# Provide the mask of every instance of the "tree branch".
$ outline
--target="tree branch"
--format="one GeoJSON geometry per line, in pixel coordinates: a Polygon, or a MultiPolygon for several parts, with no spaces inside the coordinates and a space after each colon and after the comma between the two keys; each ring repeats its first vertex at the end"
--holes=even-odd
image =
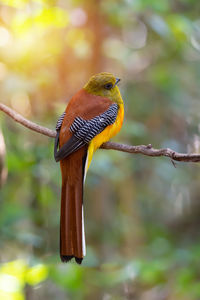
{"type": "MultiPolygon", "coordinates": [[[[104,143],[101,147],[103,149],[111,149],[119,151],[131,153],[136,154],[142,154],[147,156],[151,156],[155,157],[164,156],[171,158],[171,159],[176,161],[191,162],[200,162],[200,154],[193,153],[191,154],[178,153],[169,148],[157,149],[153,148],[151,144],[147,145],[148,146],[143,145],[135,146],[128,145],[115,143],[113,142],[106,142],[108,143],[104,143]]],[[[0,104],[0,111],[2,111],[8,115],[17,122],[30,129],[36,132],[40,133],[49,137],[51,137],[55,138],[56,134],[56,131],[47,128],[34,123],[26,119],[18,113],[13,110],[5,105],[1,103],[0,104]]]]}
{"type": "Polygon", "coordinates": [[[56,132],[47,128],[36,124],[26,119],[18,113],[13,110],[7,106],[1,103],[0,104],[0,111],[2,111],[8,115],[17,122],[28,128],[30,128],[29,129],[42,134],[50,137],[54,137],[55,139],[56,133],[56,132]]]}

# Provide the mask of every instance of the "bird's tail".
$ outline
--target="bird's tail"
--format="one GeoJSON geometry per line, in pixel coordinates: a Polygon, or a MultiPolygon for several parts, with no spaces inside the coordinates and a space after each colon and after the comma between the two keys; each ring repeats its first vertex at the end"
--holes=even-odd
{"type": "Polygon", "coordinates": [[[83,206],[83,191],[84,177],[85,157],[82,160],[83,165],[83,169],[76,170],[76,180],[69,180],[64,176],[62,183],[61,206],[60,231],[60,256],[62,261],[66,262],[70,260],[74,257],[77,263],[81,265],[83,258],[86,254],[85,239],[84,225],[83,206]]]}

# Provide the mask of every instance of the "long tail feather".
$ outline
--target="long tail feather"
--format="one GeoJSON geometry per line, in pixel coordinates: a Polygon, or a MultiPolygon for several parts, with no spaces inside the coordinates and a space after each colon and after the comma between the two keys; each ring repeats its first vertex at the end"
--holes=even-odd
{"type": "MultiPolygon", "coordinates": [[[[82,151],[83,155],[77,158],[76,162],[79,161],[79,166],[82,165],[82,168],[78,167],[75,171],[71,169],[77,166],[69,165],[70,158],[65,164],[63,168],[64,172],[62,174],[62,184],[61,207],[60,232],[60,257],[63,262],[68,262],[74,257],[77,263],[80,265],[85,254],[85,235],[84,230],[83,207],[83,186],[86,157],[85,151],[82,151]],[[74,174],[74,178],[72,181],[72,173],[74,174]],[[70,171],[71,177],[67,176],[70,171]]],[[[81,149],[78,151],[81,152],[81,149]]]]}

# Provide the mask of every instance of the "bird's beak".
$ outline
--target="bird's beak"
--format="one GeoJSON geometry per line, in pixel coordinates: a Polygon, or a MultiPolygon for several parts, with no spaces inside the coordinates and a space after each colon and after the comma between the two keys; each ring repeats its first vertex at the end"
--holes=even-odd
{"type": "Polygon", "coordinates": [[[117,85],[121,79],[117,78],[116,79],[115,85],[117,85]]]}

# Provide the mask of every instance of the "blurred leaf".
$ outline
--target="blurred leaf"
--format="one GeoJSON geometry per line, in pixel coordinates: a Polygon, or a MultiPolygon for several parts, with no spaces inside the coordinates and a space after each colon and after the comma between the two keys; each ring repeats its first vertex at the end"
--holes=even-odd
{"type": "Polygon", "coordinates": [[[152,285],[157,284],[159,284],[165,281],[166,280],[165,273],[167,266],[165,262],[161,260],[157,260],[157,261],[142,262],[140,268],[139,274],[139,278],[143,283],[152,285]]]}
{"type": "Polygon", "coordinates": [[[56,267],[52,267],[50,270],[50,278],[57,283],[57,284],[62,286],[63,288],[68,289],[71,291],[80,290],[83,288],[83,274],[84,270],[81,267],[74,264],[69,263],[69,264],[61,266],[56,267]]]}
{"type": "Polygon", "coordinates": [[[29,269],[26,273],[26,282],[31,285],[36,285],[40,283],[40,282],[45,280],[46,278],[47,280],[48,273],[48,269],[45,265],[41,264],[38,264],[29,269]]]}

